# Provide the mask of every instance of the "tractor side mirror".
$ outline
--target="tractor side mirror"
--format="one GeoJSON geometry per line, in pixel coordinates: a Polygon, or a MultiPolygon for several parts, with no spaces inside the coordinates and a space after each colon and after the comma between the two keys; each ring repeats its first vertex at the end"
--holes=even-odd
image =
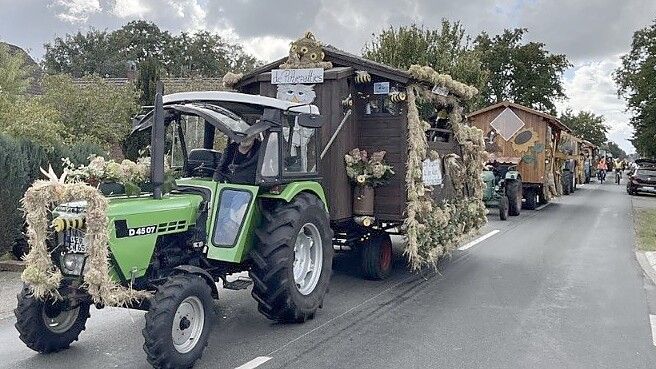
{"type": "Polygon", "coordinates": [[[300,114],[298,117],[297,121],[300,126],[307,128],[319,128],[322,126],[323,122],[323,116],[319,115],[309,114],[300,114]]]}

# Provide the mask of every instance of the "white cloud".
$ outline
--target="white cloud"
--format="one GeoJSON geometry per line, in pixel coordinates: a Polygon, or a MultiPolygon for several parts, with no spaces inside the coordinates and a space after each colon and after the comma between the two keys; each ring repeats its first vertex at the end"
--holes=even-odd
{"type": "Polygon", "coordinates": [[[61,9],[57,14],[58,18],[70,23],[79,23],[86,22],[91,14],[100,12],[101,8],[99,0],[55,0],[53,5],[61,9]]]}
{"type": "Polygon", "coordinates": [[[590,111],[606,118],[606,123],[609,127],[609,139],[615,142],[623,149],[628,152],[636,152],[629,140],[633,133],[632,128],[629,124],[630,115],[625,112],[625,102],[617,96],[617,88],[612,77],[612,73],[620,64],[620,56],[612,56],[604,59],[582,62],[574,66],[571,77],[564,80],[565,91],[570,100],[559,103],[559,110],[563,111],[566,107],[570,107],[576,112],[581,110],[590,111]]]}
{"type": "Polygon", "coordinates": [[[183,30],[194,31],[206,29],[207,26],[206,19],[207,14],[202,5],[196,0],[168,0],[168,4],[175,12],[178,18],[182,18],[183,20],[180,26],[183,30]]]}
{"type": "Polygon", "coordinates": [[[112,13],[121,18],[127,18],[142,17],[150,11],[150,7],[146,5],[140,0],[116,0],[112,13]]]}
{"type": "Polygon", "coordinates": [[[266,36],[262,37],[255,37],[238,41],[243,45],[245,51],[257,57],[257,58],[266,62],[271,62],[281,58],[287,55],[289,51],[289,47],[291,39],[280,38],[271,36],[266,36]]]}

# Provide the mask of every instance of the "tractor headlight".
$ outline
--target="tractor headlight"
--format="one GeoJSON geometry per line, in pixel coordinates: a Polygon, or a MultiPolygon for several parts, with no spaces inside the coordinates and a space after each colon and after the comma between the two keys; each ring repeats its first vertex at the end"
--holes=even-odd
{"type": "Polygon", "coordinates": [[[84,254],[69,253],[63,255],[61,261],[62,270],[65,274],[74,275],[81,275],[85,262],[86,255],[84,254]]]}

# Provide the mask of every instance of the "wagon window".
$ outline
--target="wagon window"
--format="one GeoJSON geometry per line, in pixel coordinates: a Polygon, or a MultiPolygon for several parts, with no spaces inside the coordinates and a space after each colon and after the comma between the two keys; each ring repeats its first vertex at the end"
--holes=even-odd
{"type": "Polygon", "coordinates": [[[444,109],[436,109],[431,103],[422,103],[419,107],[420,118],[431,126],[426,131],[426,137],[428,142],[450,142],[452,135],[452,128],[449,119],[449,112],[444,109]]]}
{"type": "Polygon", "coordinates": [[[392,82],[389,82],[389,93],[378,94],[374,93],[374,87],[376,80],[371,83],[361,84],[357,85],[357,94],[359,98],[358,104],[361,106],[361,113],[365,116],[394,116],[402,114],[402,100],[392,98],[392,96],[397,95],[404,90],[402,86],[392,82]]]}

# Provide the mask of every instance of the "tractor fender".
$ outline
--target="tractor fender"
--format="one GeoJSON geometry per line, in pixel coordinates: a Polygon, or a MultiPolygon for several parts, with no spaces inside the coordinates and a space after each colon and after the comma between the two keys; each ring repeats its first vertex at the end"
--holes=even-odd
{"type": "Polygon", "coordinates": [[[278,193],[266,193],[259,196],[260,198],[264,198],[284,200],[286,202],[291,202],[300,192],[307,192],[317,196],[328,210],[328,206],[323,188],[320,183],[313,181],[298,181],[300,182],[295,182],[285,185],[283,189],[278,193]]]}
{"type": "Polygon", "coordinates": [[[507,171],[504,178],[507,180],[511,179],[513,180],[517,179],[521,179],[521,177],[518,171],[514,171],[514,170],[512,171],[507,171]]]}
{"type": "Polygon", "coordinates": [[[218,289],[214,280],[210,274],[205,270],[195,266],[191,265],[181,265],[174,268],[177,273],[174,274],[180,274],[185,273],[197,275],[203,278],[207,282],[211,289],[211,294],[214,299],[218,299],[219,297],[218,293],[218,289]]]}

